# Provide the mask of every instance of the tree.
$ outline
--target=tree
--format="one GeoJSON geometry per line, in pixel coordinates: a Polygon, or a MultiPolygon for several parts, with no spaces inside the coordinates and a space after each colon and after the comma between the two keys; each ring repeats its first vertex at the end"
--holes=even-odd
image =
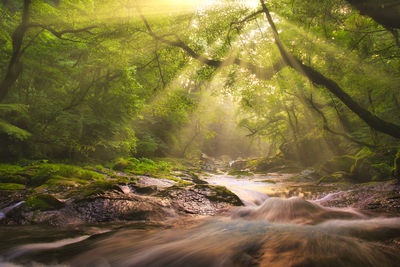
{"type": "Polygon", "coordinates": [[[396,138],[400,138],[400,126],[382,119],[373,114],[358,103],[347,93],[340,87],[338,83],[324,75],[313,67],[304,64],[300,59],[288,52],[280,39],[279,34],[271,15],[263,0],[260,0],[261,9],[249,15],[237,23],[244,23],[260,14],[264,14],[271,28],[274,39],[280,53],[282,61],[279,61],[269,68],[264,68],[242,60],[238,58],[233,58],[229,57],[223,60],[219,60],[211,59],[197,53],[182,41],[177,35],[173,35],[175,40],[167,39],[154,33],[146,19],[141,15],[149,34],[156,40],[170,45],[178,47],[187,52],[191,57],[196,59],[203,63],[213,67],[225,66],[235,64],[245,68],[250,72],[256,75],[258,78],[266,80],[270,79],[286,65],[309,79],[314,85],[322,86],[326,88],[339,99],[362,120],[373,129],[396,138]]]}

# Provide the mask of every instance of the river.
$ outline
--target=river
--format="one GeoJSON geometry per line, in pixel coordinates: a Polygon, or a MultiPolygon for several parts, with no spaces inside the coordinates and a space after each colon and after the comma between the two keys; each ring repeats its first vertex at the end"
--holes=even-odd
{"type": "MultiPolygon", "coordinates": [[[[226,186],[240,197],[246,206],[232,209],[223,216],[179,218],[172,224],[155,224],[140,222],[73,226],[66,228],[47,228],[40,226],[0,226],[0,265],[7,266],[197,266],[400,266],[400,250],[398,244],[400,237],[400,218],[367,215],[350,208],[329,208],[321,206],[318,199],[308,201],[300,197],[270,197],[284,191],[281,182],[288,177],[276,174],[268,177],[262,176],[240,178],[224,175],[212,175],[206,179],[211,184],[226,186]]],[[[304,192],[297,195],[303,196],[304,192]]]]}

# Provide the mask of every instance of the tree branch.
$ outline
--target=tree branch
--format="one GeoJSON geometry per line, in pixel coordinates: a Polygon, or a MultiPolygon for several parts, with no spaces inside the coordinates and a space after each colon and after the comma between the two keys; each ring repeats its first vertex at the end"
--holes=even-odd
{"type": "MultiPolygon", "coordinates": [[[[256,19],[256,16],[263,13],[263,10],[259,10],[249,15],[243,19],[237,22],[231,22],[230,25],[227,35],[227,39],[229,44],[231,43],[230,38],[230,34],[234,25],[240,25],[246,22],[248,22],[252,20],[256,19]]],[[[236,30],[239,31],[239,27],[236,27],[236,30]]]]}
{"type": "Polygon", "coordinates": [[[277,73],[287,65],[281,60],[277,62],[270,67],[264,67],[258,66],[250,62],[242,60],[236,57],[231,57],[221,60],[214,59],[210,59],[206,57],[195,52],[192,48],[187,45],[175,34],[168,34],[161,36],[155,34],[152,30],[146,18],[140,13],[140,15],[148,31],[149,32],[145,32],[157,41],[176,47],[180,48],[186,52],[189,56],[197,60],[206,65],[218,68],[218,67],[229,66],[234,64],[242,67],[246,69],[253,74],[258,78],[264,80],[269,80],[277,73]],[[171,40],[164,38],[166,36],[174,36],[176,40],[171,40]]]}
{"type": "Polygon", "coordinates": [[[62,40],[65,40],[75,42],[81,42],[79,41],[70,39],[63,37],[64,34],[75,33],[80,33],[82,32],[87,33],[93,35],[93,34],[90,30],[99,27],[97,26],[91,26],[79,29],[68,29],[60,31],[58,31],[54,29],[50,26],[48,25],[44,25],[37,23],[31,23],[27,25],[27,28],[39,27],[51,33],[58,38],[62,40]]]}
{"type": "Polygon", "coordinates": [[[332,134],[337,135],[343,137],[348,140],[359,145],[364,146],[371,147],[369,148],[375,147],[375,146],[365,142],[360,141],[356,139],[345,133],[336,132],[329,127],[329,124],[327,119],[325,115],[317,106],[313,100],[313,98],[311,94],[310,98],[311,99],[305,98],[309,104],[312,109],[318,113],[321,117],[323,121],[323,129],[331,133],[332,134]]]}
{"type": "Polygon", "coordinates": [[[260,0],[261,5],[269,23],[273,33],[275,41],[279,49],[281,55],[286,64],[307,78],[316,85],[322,86],[326,88],[338,98],[353,112],[370,127],[378,131],[389,135],[396,138],[400,138],[400,126],[383,120],[379,118],[361,106],[334,81],[332,79],[328,78],[313,68],[304,64],[298,59],[287,51],[281,41],[276,27],[273,21],[269,11],[264,2],[264,0],[260,0]]]}

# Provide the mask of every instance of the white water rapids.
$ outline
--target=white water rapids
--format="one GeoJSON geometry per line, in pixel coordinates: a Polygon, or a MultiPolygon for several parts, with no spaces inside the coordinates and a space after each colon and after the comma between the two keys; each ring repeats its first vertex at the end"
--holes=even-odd
{"type": "MultiPolygon", "coordinates": [[[[10,264],[35,266],[35,264],[71,266],[205,266],[363,266],[400,266],[400,249],[394,245],[400,238],[400,218],[369,217],[353,209],[326,208],[318,204],[318,201],[308,201],[298,197],[286,198],[268,197],[268,192],[274,192],[275,181],[268,182],[265,177],[239,178],[223,175],[214,175],[206,179],[211,184],[224,185],[237,194],[248,206],[233,209],[228,215],[190,220],[186,223],[181,222],[171,227],[150,228],[142,227],[120,227],[105,233],[97,233],[89,237],[85,234],[78,235],[71,239],[62,239],[51,242],[43,242],[18,244],[2,253],[2,264],[10,264]]],[[[45,237],[44,231],[39,233],[45,237]]]]}

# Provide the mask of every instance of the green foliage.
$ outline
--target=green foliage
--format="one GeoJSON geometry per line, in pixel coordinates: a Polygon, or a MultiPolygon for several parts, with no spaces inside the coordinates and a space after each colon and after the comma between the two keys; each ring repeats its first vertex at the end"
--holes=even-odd
{"type": "MultiPolygon", "coordinates": [[[[286,158],[311,167],[335,156],[352,155],[365,143],[379,147],[398,145],[395,141],[372,131],[337,99],[323,88],[317,88],[290,68],[285,68],[268,81],[263,81],[246,71],[245,64],[238,66],[226,64],[216,68],[197,62],[179,47],[174,47],[154,40],[139,15],[122,1],[61,1],[32,1],[29,20],[32,25],[44,25],[44,28],[31,26],[25,33],[21,62],[24,67],[0,108],[0,155],[3,161],[18,158],[40,158],[67,159],[75,161],[100,160],[109,161],[117,158],[166,156],[197,157],[202,152],[215,156],[227,154],[234,158],[252,155],[256,152],[272,157],[279,149],[286,158]]],[[[308,1],[274,0],[267,3],[279,30],[279,35],[287,49],[303,62],[339,83],[351,97],[377,116],[400,125],[400,100],[397,95],[399,82],[400,52],[392,33],[367,16],[362,15],[345,1],[308,1]]],[[[280,58],[270,27],[264,27],[265,19],[261,14],[243,23],[234,24],[254,12],[244,1],[216,1],[215,6],[179,12],[162,11],[156,16],[144,13],[154,34],[161,35],[173,42],[179,39],[197,54],[210,59],[238,59],[268,68],[280,58]]],[[[0,6],[0,81],[4,79],[13,50],[13,35],[21,22],[23,2],[5,1],[0,6]]],[[[40,171],[33,179],[38,185],[52,175],[96,180],[95,174],[63,166],[40,171]]],[[[114,168],[121,170],[132,168],[139,173],[154,173],[163,167],[157,163],[127,161],[114,168]]]]}

